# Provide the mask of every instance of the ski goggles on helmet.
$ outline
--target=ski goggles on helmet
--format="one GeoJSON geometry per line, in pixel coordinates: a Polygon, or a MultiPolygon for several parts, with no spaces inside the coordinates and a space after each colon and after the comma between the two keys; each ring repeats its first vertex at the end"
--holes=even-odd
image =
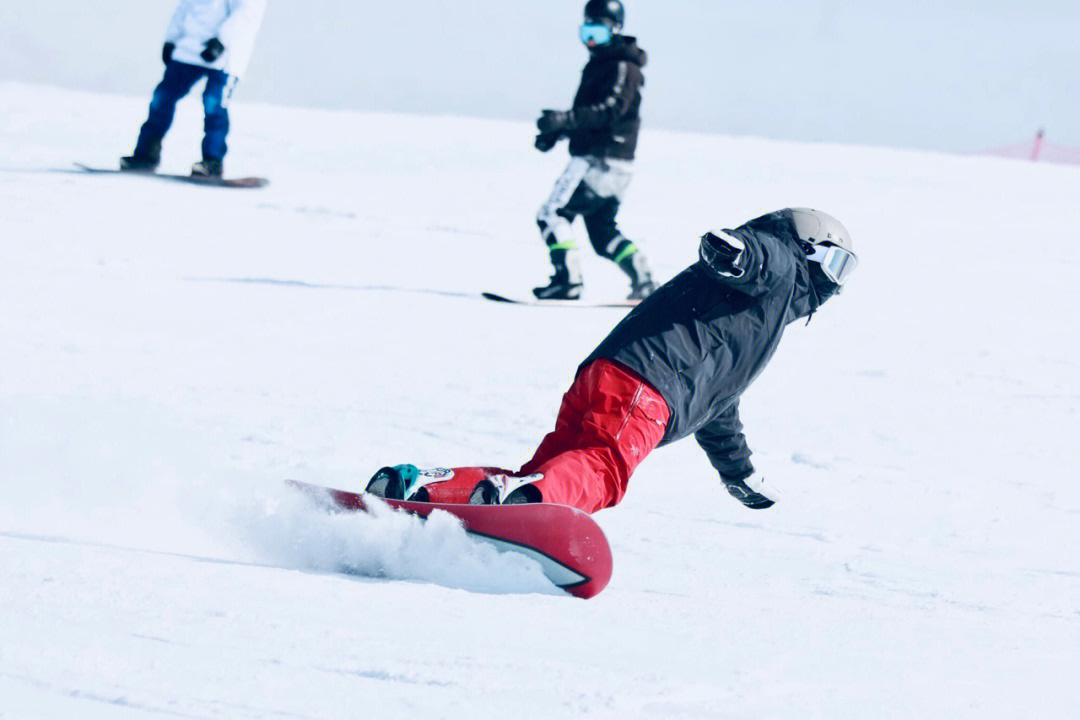
{"type": "Polygon", "coordinates": [[[837,285],[843,285],[857,265],[857,258],[854,253],[835,245],[817,244],[807,247],[807,257],[810,261],[818,263],[824,275],[837,285]]]}
{"type": "Polygon", "coordinates": [[[592,22],[585,22],[580,28],[579,34],[582,42],[587,45],[591,41],[598,45],[605,45],[611,41],[612,37],[612,30],[608,25],[592,22]]]}

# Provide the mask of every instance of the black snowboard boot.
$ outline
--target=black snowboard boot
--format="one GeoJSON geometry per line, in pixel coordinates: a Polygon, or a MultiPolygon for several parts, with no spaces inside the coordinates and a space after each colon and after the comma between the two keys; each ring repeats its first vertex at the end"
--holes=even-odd
{"type": "Polygon", "coordinates": [[[195,163],[192,168],[191,173],[192,177],[198,177],[221,178],[223,173],[223,163],[221,159],[205,157],[202,161],[195,163]]]}
{"type": "Polygon", "coordinates": [[[557,273],[551,277],[550,283],[546,286],[533,289],[533,293],[537,299],[558,300],[576,300],[580,299],[583,283],[570,283],[565,276],[557,273]]]}
{"type": "Polygon", "coordinates": [[[631,291],[627,299],[634,300],[641,300],[649,296],[657,288],[656,284],[652,279],[645,256],[636,248],[632,253],[621,259],[617,263],[621,270],[630,278],[631,291]]]}
{"type": "Polygon", "coordinates": [[[551,249],[550,256],[554,271],[547,286],[534,288],[533,293],[536,298],[541,299],[564,300],[575,300],[580,299],[583,284],[578,257],[575,250],[557,249],[551,249]]]}
{"type": "Polygon", "coordinates": [[[129,171],[154,172],[160,163],[161,143],[158,142],[153,144],[145,154],[121,157],[119,169],[129,171]]]}

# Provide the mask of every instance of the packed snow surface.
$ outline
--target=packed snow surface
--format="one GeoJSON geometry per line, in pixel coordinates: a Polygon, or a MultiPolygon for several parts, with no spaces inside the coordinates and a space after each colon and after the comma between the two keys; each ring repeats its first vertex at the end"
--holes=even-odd
{"type": "MultiPolygon", "coordinates": [[[[266,190],[210,189],[139,177],[71,173],[73,161],[109,166],[131,149],[147,100],[0,83],[0,718],[749,718],[1074,717],[1080,702],[1080,462],[1078,458],[1080,171],[997,159],[647,131],[621,222],[666,279],[694,260],[698,235],[789,205],[825,208],[849,226],[862,262],[849,287],[804,325],[790,327],[773,362],[743,399],[743,418],[756,463],[785,495],[770,511],[750,511],[727,497],[693,440],[658,450],[641,465],[622,504],[596,516],[612,544],[616,570],[607,591],[587,602],[554,590],[529,560],[473,543],[447,516],[424,523],[394,514],[329,515],[283,485],[285,478],[357,490],[380,465],[519,464],[548,429],[578,363],[620,318],[623,310],[508,307],[478,300],[480,290],[520,294],[546,277],[546,257],[532,218],[565,160],[565,150],[536,154],[526,123],[235,106],[227,173],[270,177],[266,190]]],[[[163,170],[183,172],[197,156],[201,107],[184,103],[166,144],[163,170]]],[[[593,300],[621,297],[625,281],[611,265],[587,256],[587,293],[593,300]]]]}

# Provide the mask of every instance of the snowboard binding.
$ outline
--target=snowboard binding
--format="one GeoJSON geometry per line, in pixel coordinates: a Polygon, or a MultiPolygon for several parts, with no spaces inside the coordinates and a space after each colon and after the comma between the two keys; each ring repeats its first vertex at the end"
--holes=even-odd
{"type": "Polygon", "coordinates": [[[415,466],[410,464],[384,467],[376,472],[367,485],[365,492],[386,499],[422,502],[430,502],[429,494],[422,481],[419,469],[415,466]]]}
{"type": "Polygon", "coordinates": [[[511,505],[516,504],[539,503],[543,501],[541,492],[533,483],[543,478],[543,474],[536,474],[523,477],[517,477],[504,474],[495,474],[487,477],[476,485],[469,498],[469,505],[511,505]]]}
{"type": "Polygon", "coordinates": [[[365,492],[385,499],[415,502],[431,502],[427,486],[436,483],[445,482],[454,478],[454,471],[446,468],[420,469],[410,463],[382,468],[376,472],[367,485],[365,492]]]}

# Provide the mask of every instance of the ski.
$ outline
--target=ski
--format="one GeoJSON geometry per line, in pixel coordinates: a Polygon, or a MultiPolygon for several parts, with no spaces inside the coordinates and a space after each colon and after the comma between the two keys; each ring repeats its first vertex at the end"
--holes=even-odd
{"type": "Polygon", "coordinates": [[[640,300],[625,300],[601,302],[594,302],[579,300],[559,300],[511,297],[489,292],[482,292],[480,296],[487,300],[502,303],[519,305],[572,308],[632,308],[639,304],[640,300]]]}
{"type": "MultiPolygon", "coordinates": [[[[489,543],[501,550],[521,553],[538,562],[547,578],[569,594],[581,598],[592,598],[606,587],[612,572],[612,556],[606,537],[592,518],[578,509],[556,504],[484,505],[450,504],[383,500],[395,509],[424,518],[437,510],[446,512],[458,518],[469,535],[489,543]]],[[[289,484],[336,511],[367,511],[363,494],[323,487],[288,479],[289,484]]]]}
{"type": "Polygon", "coordinates": [[[269,184],[269,180],[261,177],[226,178],[160,173],[151,171],[114,169],[93,167],[77,163],[73,164],[82,171],[93,174],[117,174],[152,177],[204,186],[236,188],[260,188],[269,184]]]}

